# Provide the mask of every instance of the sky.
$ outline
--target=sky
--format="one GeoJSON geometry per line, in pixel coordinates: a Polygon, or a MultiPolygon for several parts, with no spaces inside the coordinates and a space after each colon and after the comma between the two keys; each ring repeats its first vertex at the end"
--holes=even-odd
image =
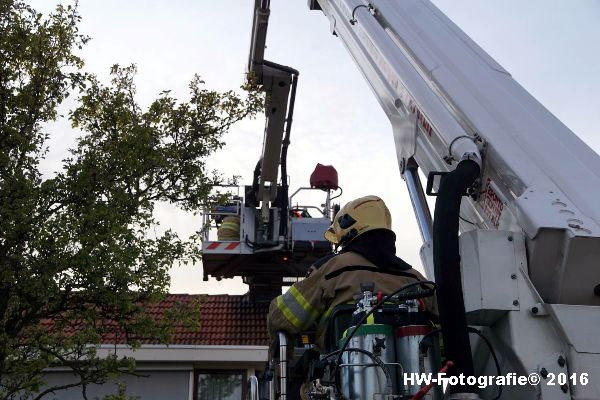
{"type": "MultiPolygon", "coordinates": [[[[420,270],[419,249],[422,243],[406,190],[398,169],[390,124],[340,40],[330,34],[328,20],[320,12],[307,10],[306,0],[273,0],[265,58],[298,69],[300,73],[288,163],[291,187],[305,186],[317,162],[336,166],[344,193],[340,200],[342,204],[359,196],[374,194],[383,198],[391,210],[397,239],[397,254],[420,270]]],[[[123,65],[138,64],[137,82],[139,103],[146,106],[163,90],[169,89],[176,98],[187,99],[187,85],[196,72],[204,79],[208,88],[222,90],[237,89],[243,82],[249,47],[253,0],[160,0],[80,0],[81,32],[93,39],[80,53],[86,61],[86,69],[107,83],[110,66],[116,63],[123,65]]],[[[433,0],[434,4],[505,68],[525,88],[594,150],[600,153],[600,2],[593,0],[433,0]]],[[[251,182],[253,169],[261,152],[264,118],[237,124],[225,135],[226,147],[210,159],[209,165],[220,170],[225,175],[242,175],[242,182],[251,182]]],[[[201,265],[173,268],[171,293],[243,294],[248,289],[239,279],[203,282],[201,265]]],[[[58,170],[76,136],[65,120],[50,125],[50,152],[42,167],[46,175],[58,170]]],[[[200,219],[167,206],[160,206],[158,212],[163,227],[172,227],[181,235],[188,235],[200,227],[200,219]]],[[[46,12],[53,8],[55,0],[28,1],[39,11],[46,12]]]]}

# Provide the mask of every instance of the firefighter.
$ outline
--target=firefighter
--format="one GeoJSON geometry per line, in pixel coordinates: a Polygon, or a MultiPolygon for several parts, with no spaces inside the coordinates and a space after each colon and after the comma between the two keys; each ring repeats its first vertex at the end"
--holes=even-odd
{"type": "MultiPolygon", "coordinates": [[[[391,229],[391,215],[383,200],[376,196],[365,196],[349,202],[337,213],[332,224],[325,234],[326,239],[340,249],[337,253],[318,260],[309,270],[306,279],[295,284],[284,294],[274,299],[270,305],[268,325],[270,335],[274,340],[278,331],[285,331],[290,338],[290,343],[294,343],[295,337],[301,332],[308,330],[313,324],[317,324],[317,350],[324,351],[324,335],[327,325],[327,317],[336,306],[345,303],[352,302],[354,295],[361,292],[360,287],[361,282],[373,282],[376,290],[388,294],[393,292],[405,284],[425,279],[421,274],[395,255],[395,234],[391,229]]],[[[430,298],[424,300],[428,311],[437,315],[435,301],[430,298]]]]}
{"type": "Polygon", "coordinates": [[[240,218],[237,214],[233,216],[228,216],[224,217],[217,231],[217,241],[240,241],[240,218]]]}

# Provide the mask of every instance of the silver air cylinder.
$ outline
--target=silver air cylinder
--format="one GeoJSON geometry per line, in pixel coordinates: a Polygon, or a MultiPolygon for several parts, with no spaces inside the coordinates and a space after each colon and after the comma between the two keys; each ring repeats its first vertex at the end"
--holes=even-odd
{"type": "MultiPolygon", "coordinates": [[[[394,332],[392,326],[379,324],[368,324],[360,327],[350,341],[348,348],[356,348],[366,350],[378,357],[385,364],[392,363],[388,367],[392,379],[388,379],[380,366],[370,357],[366,354],[353,351],[346,351],[343,355],[340,367],[341,375],[341,388],[345,398],[356,400],[373,400],[397,393],[394,380],[396,373],[394,365],[396,356],[394,332]]],[[[345,337],[340,340],[340,348],[345,341],[345,337]]],[[[352,327],[347,331],[352,331],[352,327]]]]}
{"type": "MultiPolygon", "coordinates": [[[[431,331],[431,327],[427,325],[407,325],[405,326],[397,327],[395,331],[396,339],[396,353],[397,359],[403,368],[403,372],[407,374],[425,372],[426,369],[424,365],[421,365],[420,350],[420,344],[425,335],[431,331]]],[[[406,395],[415,395],[419,390],[421,386],[415,382],[411,385],[408,380],[404,393],[406,395]]],[[[404,377],[401,376],[399,381],[404,382],[404,377]]]]}

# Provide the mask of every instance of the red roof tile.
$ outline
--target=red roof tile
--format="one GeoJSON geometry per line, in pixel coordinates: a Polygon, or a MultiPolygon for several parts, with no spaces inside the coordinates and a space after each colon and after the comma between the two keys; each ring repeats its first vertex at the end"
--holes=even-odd
{"type": "MultiPolygon", "coordinates": [[[[212,296],[202,296],[206,300],[201,304],[200,317],[200,326],[199,330],[184,332],[178,329],[173,342],[175,344],[220,345],[269,345],[267,326],[268,303],[262,303],[250,302],[247,296],[233,295],[214,295],[212,296]]],[[[196,300],[201,296],[183,295],[170,295],[169,297],[176,297],[178,301],[196,300]]]]}
{"type": "MultiPolygon", "coordinates": [[[[267,316],[269,304],[252,302],[245,295],[202,295],[170,294],[164,301],[149,305],[145,312],[158,319],[167,311],[181,303],[188,304],[200,303],[200,327],[188,328],[183,324],[175,327],[175,332],[169,344],[194,345],[269,345],[269,338],[267,327],[267,316]]],[[[114,332],[102,338],[104,344],[125,343],[125,335],[114,332]]],[[[142,340],[146,344],[160,344],[155,341],[149,340],[142,340]]],[[[52,321],[45,321],[42,323],[51,329],[52,321]]],[[[117,324],[113,321],[103,322],[111,326],[117,324]]],[[[77,329],[74,327],[68,330],[77,329]]]]}

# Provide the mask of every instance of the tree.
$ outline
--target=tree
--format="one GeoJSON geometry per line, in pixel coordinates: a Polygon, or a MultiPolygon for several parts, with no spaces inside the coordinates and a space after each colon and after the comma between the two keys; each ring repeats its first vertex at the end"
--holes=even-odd
{"type": "Polygon", "coordinates": [[[131,360],[99,357],[94,346],[108,333],[125,334],[129,345],[136,346],[144,339],[168,340],[171,322],[182,315],[171,314],[159,322],[143,314],[144,304],[161,299],[169,289],[169,269],[177,262],[196,262],[201,257],[197,237],[181,238],[173,231],[155,234],[154,206],[158,202],[167,202],[193,213],[211,200],[211,189],[219,177],[206,171],[205,158],[223,146],[222,135],[237,121],[255,114],[260,107],[259,95],[254,90],[243,97],[231,91],[222,93],[206,89],[197,76],[190,83],[190,99],[180,103],[165,91],[145,110],[136,103],[134,79],[136,67],[112,67],[112,83],[105,87],[96,77],[83,72],[83,60],[74,53],[89,40],[78,31],[79,16],[76,6],[59,6],[47,18],[19,0],[0,0],[0,397],[41,398],[45,394],[62,388],[44,387],[41,371],[50,366],[65,366],[71,368],[84,390],[89,383],[102,383],[123,368],[132,368],[131,360]],[[45,124],[58,118],[57,108],[70,93],[79,93],[79,102],[69,115],[72,124],[82,132],[63,169],[50,178],[43,178],[38,166],[47,152],[45,124]]]}

